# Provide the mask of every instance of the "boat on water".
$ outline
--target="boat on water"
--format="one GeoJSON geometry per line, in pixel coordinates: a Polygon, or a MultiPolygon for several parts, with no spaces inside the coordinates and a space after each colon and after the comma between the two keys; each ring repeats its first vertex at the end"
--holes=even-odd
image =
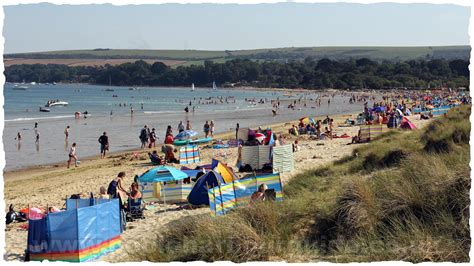
{"type": "Polygon", "coordinates": [[[193,93],[195,90],[195,88],[194,83],[192,83],[191,90],[193,93]]]}
{"type": "Polygon", "coordinates": [[[139,90],[139,88],[137,87],[130,87],[129,90],[131,90],[136,91],[134,90],[139,90]]]}
{"type": "Polygon", "coordinates": [[[111,88],[111,78],[109,74],[109,88],[108,88],[104,91],[113,91],[115,90],[111,88]]]}
{"type": "Polygon", "coordinates": [[[48,108],[40,107],[39,110],[41,112],[50,112],[50,109],[48,108]]]}
{"type": "Polygon", "coordinates": [[[215,81],[213,81],[213,91],[217,91],[217,87],[215,81]]]}
{"type": "Polygon", "coordinates": [[[68,104],[69,103],[64,101],[58,100],[51,100],[47,102],[45,106],[46,107],[63,106],[67,106],[68,104]]]}
{"type": "Polygon", "coordinates": [[[17,86],[19,87],[16,86],[12,89],[15,90],[26,90],[29,88],[26,86],[17,86]]]}

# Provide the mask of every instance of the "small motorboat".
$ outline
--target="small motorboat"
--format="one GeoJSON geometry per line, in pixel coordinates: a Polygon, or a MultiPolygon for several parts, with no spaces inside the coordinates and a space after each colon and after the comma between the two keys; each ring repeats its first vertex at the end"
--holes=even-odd
{"type": "Polygon", "coordinates": [[[63,106],[67,106],[68,104],[68,102],[57,100],[51,100],[47,102],[45,106],[46,107],[63,106]]]}
{"type": "Polygon", "coordinates": [[[39,110],[41,112],[49,112],[52,111],[48,108],[40,107],[39,110]]]}

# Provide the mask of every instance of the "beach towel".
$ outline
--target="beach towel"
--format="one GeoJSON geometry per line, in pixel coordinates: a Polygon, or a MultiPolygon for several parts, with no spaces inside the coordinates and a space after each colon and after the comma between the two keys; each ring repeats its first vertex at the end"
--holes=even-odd
{"type": "Polygon", "coordinates": [[[292,146],[291,144],[287,144],[289,145],[277,146],[273,147],[273,161],[272,159],[273,167],[273,173],[279,173],[292,171],[294,168],[294,160],[292,146]]]}
{"type": "Polygon", "coordinates": [[[187,146],[180,147],[180,164],[187,164],[196,163],[200,162],[200,154],[198,145],[185,145],[187,146]]]}

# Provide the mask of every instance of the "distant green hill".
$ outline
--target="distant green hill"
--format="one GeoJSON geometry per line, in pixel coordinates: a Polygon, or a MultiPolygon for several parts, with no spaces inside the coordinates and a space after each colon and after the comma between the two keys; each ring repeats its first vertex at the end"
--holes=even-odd
{"type": "Polygon", "coordinates": [[[3,56],[7,59],[16,58],[43,59],[122,59],[152,59],[193,61],[198,64],[204,60],[223,61],[236,58],[244,58],[256,60],[286,61],[289,60],[301,60],[308,57],[316,59],[327,58],[340,60],[365,57],[374,60],[380,60],[401,61],[413,59],[427,59],[442,58],[450,60],[453,59],[469,59],[471,50],[470,46],[435,46],[431,47],[299,47],[266,49],[244,50],[211,51],[201,50],[158,50],[112,49],[76,50],[54,51],[27,53],[7,54],[3,56]]]}

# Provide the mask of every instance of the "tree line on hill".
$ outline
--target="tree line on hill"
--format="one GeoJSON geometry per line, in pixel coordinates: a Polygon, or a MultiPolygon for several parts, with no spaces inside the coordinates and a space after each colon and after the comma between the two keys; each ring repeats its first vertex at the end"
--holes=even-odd
{"type": "Polygon", "coordinates": [[[214,80],[219,86],[232,84],[259,87],[297,88],[320,89],[328,88],[347,89],[356,89],[361,88],[374,89],[397,88],[422,88],[446,86],[451,87],[469,87],[469,61],[460,59],[454,60],[436,59],[428,60],[412,60],[400,62],[391,62],[387,61],[379,62],[365,58],[354,60],[332,60],[325,58],[318,61],[308,57],[304,60],[287,62],[254,61],[246,59],[235,59],[220,63],[205,61],[203,65],[180,66],[176,68],[172,68],[160,62],[150,64],[141,60],[114,66],[108,65],[98,67],[84,66],[71,67],[64,65],[53,64],[13,65],[4,69],[7,82],[39,82],[43,83],[62,82],[66,83],[73,82],[108,85],[110,81],[112,85],[125,86],[190,86],[191,82],[198,86],[210,86],[214,80]]]}

